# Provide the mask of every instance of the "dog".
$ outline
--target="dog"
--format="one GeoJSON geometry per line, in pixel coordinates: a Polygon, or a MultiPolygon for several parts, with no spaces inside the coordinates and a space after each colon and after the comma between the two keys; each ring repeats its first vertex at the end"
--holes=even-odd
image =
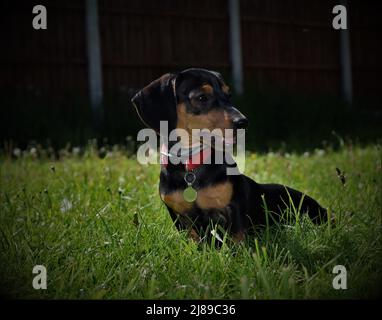
{"type": "MultiPolygon", "coordinates": [[[[228,175],[227,168],[236,166],[225,161],[220,164],[215,163],[216,153],[204,154],[203,144],[196,149],[190,144],[186,144],[189,154],[180,164],[169,163],[171,142],[168,142],[168,148],[161,152],[165,159],[162,164],[160,175],[159,194],[178,230],[186,230],[194,240],[199,241],[207,236],[209,240],[214,233],[212,227],[217,225],[230,235],[235,242],[243,241],[247,235],[252,234],[258,228],[284,221],[285,211],[291,205],[300,210],[301,214],[307,214],[314,223],[321,223],[327,221],[327,210],[322,207],[311,197],[289,187],[278,184],[260,184],[242,174],[228,175]],[[209,163],[194,164],[192,160],[195,155],[210,159],[209,163]]],[[[131,100],[144,125],[155,130],[159,135],[160,129],[160,121],[167,121],[169,129],[187,133],[192,138],[192,129],[234,129],[234,133],[239,129],[246,129],[249,120],[231,103],[230,88],[224,81],[220,73],[204,69],[192,68],[176,73],[167,73],[137,92],[131,100]]],[[[227,143],[235,143],[236,136],[227,143]]],[[[211,151],[216,151],[213,144],[211,151]]],[[[224,134],[221,139],[226,142],[224,134]]]]}

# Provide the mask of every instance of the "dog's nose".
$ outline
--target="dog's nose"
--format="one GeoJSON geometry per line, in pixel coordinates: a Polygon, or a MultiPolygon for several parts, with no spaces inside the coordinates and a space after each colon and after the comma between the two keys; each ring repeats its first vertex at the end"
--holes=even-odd
{"type": "Polygon", "coordinates": [[[248,125],[248,119],[244,117],[239,117],[233,120],[233,124],[235,129],[246,129],[248,125]]]}

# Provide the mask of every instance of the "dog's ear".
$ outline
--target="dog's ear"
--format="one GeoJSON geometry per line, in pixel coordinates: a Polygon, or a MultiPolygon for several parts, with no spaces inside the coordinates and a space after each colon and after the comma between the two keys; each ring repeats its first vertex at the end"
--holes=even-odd
{"type": "Polygon", "coordinates": [[[131,100],[139,116],[144,124],[159,133],[160,127],[160,121],[168,121],[169,130],[172,130],[175,126],[177,117],[176,112],[176,99],[173,85],[175,80],[176,74],[168,73],[157,79],[152,82],[137,93],[131,100]]]}

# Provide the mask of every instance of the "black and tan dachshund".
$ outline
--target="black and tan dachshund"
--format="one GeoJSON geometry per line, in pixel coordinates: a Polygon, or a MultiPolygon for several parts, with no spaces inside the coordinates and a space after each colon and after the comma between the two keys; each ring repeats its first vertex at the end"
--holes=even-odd
{"type": "MultiPolygon", "coordinates": [[[[227,168],[232,167],[232,163],[215,164],[216,151],[207,155],[211,160],[194,166],[191,161],[174,164],[169,161],[162,165],[159,189],[161,199],[165,204],[178,230],[188,230],[192,238],[199,240],[205,236],[210,237],[211,225],[218,224],[231,235],[235,241],[240,241],[258,227],[278,222],[292,202],[294,207],[306,214],[316,223],[327,221],[327,212],[312,198],[284,185],[274,184],[260,184],[242,174],[228,176],[227,168]],[[192,182],[191,195],[185,196],[185,191],[192,182]],[[186,175],[192,171],[191,177],[186,175]]],[[[144,124],[159,133],[160,121],[168,121],[169,131],[176,129],[184,129],[178,131],[188,133],[191,138],[193,129],[245,129],[248,123],[248,119],[231,104],[230,90],[219,73],[203,69],[191,68],[178,73],[169,73],[154,81],[141,90],[132,98],[132,102],[144,124]]],[[[190,157],[194,156],[194,148],[190,148],[190,157]]],[[[164,153],[170,149],[172,143],[168,141],[168,148],[164,153]]]]}

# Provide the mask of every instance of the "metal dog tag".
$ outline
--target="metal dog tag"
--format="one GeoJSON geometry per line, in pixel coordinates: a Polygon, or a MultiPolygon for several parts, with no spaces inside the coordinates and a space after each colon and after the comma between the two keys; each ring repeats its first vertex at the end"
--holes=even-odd
{"type": "Polygon", "coordinates": [[[188,186],[183,192],[183,198],[188,202],[194,202],[197,198],[197,192],[192,186],[188,186]]]}
{"type": "Polygon", "coordinates": [[[196,178],[195,174],[191,171],[187,171],[184,177],[184,179],[188,186],[183,192],[183,197],[185,201],[190,202],[194,202],[197,198],[197,192],[192,186],[193,183],[195,182],[196,178]]]}

